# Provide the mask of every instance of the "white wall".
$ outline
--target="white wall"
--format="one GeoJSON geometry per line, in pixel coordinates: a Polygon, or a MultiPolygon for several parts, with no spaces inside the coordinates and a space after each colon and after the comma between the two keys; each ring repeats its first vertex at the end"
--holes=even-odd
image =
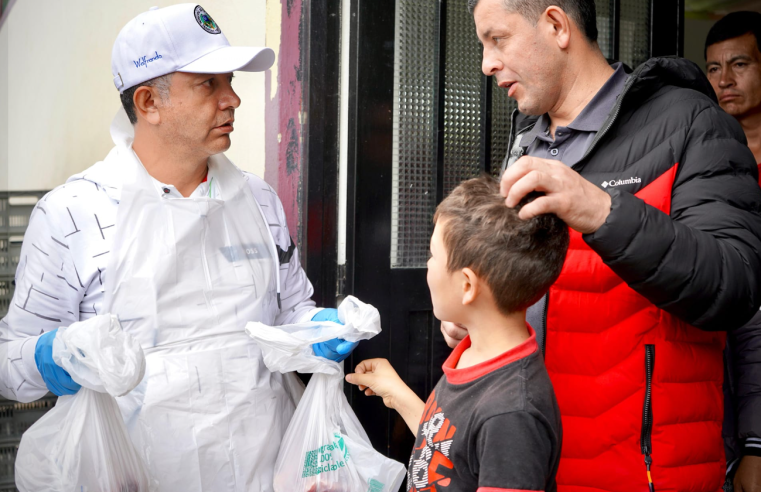
{"type": "MultiPolygon", "coordinates": [[[[121,27],[133,17],[154,5],[161,7],[181,2],[166,0],[16,0],[0,28],[0,190],[48,190],[64,182],[67,177],[84,169],[103,158],[113,145],[108,131],[111,119],[120,106],[118,91],[114,88],[110,68],[110,59],[113,42],[121,27]]],[[[244,102],[236,114],[236,125],[231,150],[226,154],[240,167],[263,176],[265,156],[264,149],[264,73],[236,73],[234,87],[244,102]]],[[[232,45],[261,46],[265,44],[266,0],[204,0],[203,5],[219,25],[232,45]]],[[[278,7],[281,1],[269,0],[278,7]]]]}
{"type": "Polygon", "coordinates": [[[705,42],[709,31],[716,21],[712,19],[697,19],[685,18],[684,57],[695,62],[705,71],[705,61],[704,54],[705,42]]]}

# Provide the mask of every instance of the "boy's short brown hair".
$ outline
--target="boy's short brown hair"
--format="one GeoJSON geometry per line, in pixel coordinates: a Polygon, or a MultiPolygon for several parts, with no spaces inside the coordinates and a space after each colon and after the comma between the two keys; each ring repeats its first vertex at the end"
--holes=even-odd
{"type": "Polygon", "coordinates": [[[470,267],[490,287],[499,310],[505,314],[524,310],[539,300],[558,277],[561,271],[569,242],[569,233],[566,224],[553,214],[540,215],[527,220],[521,220],[518,216],[519,208],[537,197],[537,193],[529,194],[516,208],[507,208],[504,197],[499,194],[499,182],[491,176],[483,176],[462,182],[437,208],[433,222],[442,220],[447,223],[442,237],[448,254],[447,267],[450,272],[470,267]]]}

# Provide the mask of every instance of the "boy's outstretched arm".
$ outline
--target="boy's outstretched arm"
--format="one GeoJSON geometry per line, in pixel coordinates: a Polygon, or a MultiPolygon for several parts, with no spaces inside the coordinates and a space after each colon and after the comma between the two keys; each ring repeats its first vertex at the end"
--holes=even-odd
{"type": "Polygon", "coordinates": [[[384,404],[388,407],[396,410],[404,419],[413,434],[417,434],[418,426],[424,412],[425,404],[401,379],[386,359],[369,359],[361,362],[357,367],[355,373],[346,375],[346,381],[359,386],[359,389],[369,396],[376,395],[382,397],[384,404]]]}

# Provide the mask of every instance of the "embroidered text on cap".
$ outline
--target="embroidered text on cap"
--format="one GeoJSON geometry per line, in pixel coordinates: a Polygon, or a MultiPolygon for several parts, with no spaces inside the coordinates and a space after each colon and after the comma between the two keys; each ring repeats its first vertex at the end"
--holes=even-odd
{"type": "Polygon", "coordinates": [[[221,30],[214,20],[211,17],[200,5],[196,6],[194,11],[195,17],[199,25],[207,32],[211,34],[220,34],[221,30]]]}

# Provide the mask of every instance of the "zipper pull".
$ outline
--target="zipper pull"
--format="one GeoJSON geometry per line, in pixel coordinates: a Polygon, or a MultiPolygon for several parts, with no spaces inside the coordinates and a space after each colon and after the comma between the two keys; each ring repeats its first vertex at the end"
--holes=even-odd
{"type": "Polygon", "coordinates": [[[651,468],[652,460],[649,454],[646,454],[644,458],[645,464],[646,464],[648,481],[649,489],[650,492],[655,492],[654,486],[651,474],[651,468]]]}

